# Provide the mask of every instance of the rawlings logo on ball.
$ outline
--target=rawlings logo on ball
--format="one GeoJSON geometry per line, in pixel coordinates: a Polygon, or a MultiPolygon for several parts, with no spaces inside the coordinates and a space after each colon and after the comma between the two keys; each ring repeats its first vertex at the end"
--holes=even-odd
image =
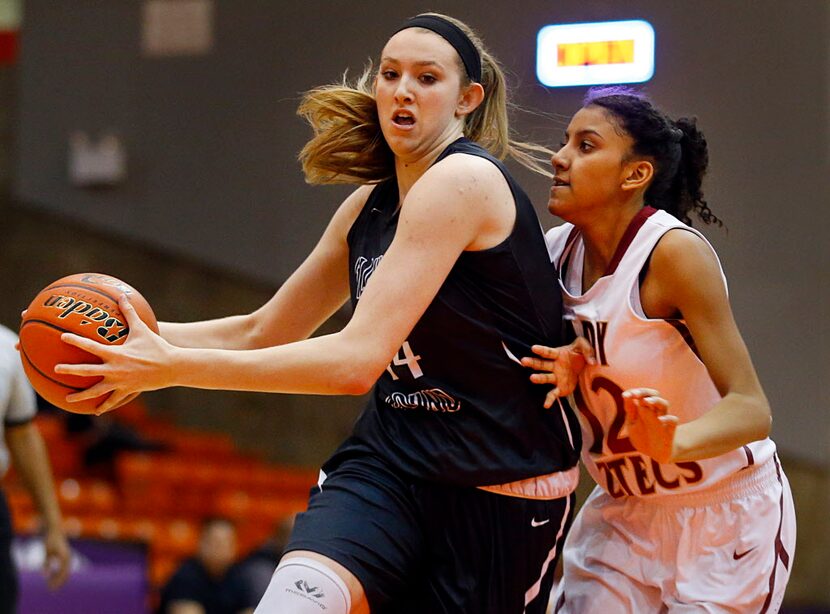
{"type": "Polygon", "coordinates": [[[83,274],[79,281],[86,283],[110,287],[114,288],[125,294],[129,295],[135,292],[133,288],[120,280],[115,278],[96,274],[83,274]]]}
{"type": "Polygon", "coordinates": [[[119,319],[111,316],[108,312],[88,302],[63,295],[52,295],[43,303],[44,307],[51,307],[61,311],[58,317],[64,319],[74,314],[82,316],[81,325],[95,323],[100,325],[96,332],[102,338],[111,343],[129,334],[129,328],[119,319]]]}

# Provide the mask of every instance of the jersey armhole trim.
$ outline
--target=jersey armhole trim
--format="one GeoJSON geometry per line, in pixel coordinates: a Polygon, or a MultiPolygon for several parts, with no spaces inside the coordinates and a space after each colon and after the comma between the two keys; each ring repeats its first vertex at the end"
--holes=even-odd
{"type": "Polygon", "coordinates": [[[679,230],[691,233],[701,239],[707,245],[714,255],[721,271],[721,277],[726,287],[726,279],[721,266],[717,254],[712,246],[698,230],[687,226],[669,226],[660,236],[655,242],[642,264],[627,295],[627,305],[632,314],[639,320],[645,322],[657,322],[664,321],[669,322],[676,321],[683,322],[682,319],[653,318],[648,316],[645,312],[642,306],[640,292],[643,283],[649,266],[655,250],[663,239],[670,231],[679,230]]]}

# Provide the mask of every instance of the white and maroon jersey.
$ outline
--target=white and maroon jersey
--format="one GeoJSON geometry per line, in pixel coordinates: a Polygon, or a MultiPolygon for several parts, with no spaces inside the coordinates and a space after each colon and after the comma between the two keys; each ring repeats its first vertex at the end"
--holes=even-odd
{"type": "Polygon", "coordinates": [[[704,460],[661,464],[635,450],[624,430],[623,390],[639,387],[655,388],[670,404],[670,413],[677,415],[681,424],[696,419],[710,410],[721,398],[697,352],[684,320],[647,319],[640,304],[640,274],[659,239],[669,230],[678,228],[702,235],[664,211],[645,207],[634,219],[626,232],[606,273],[586,292],[582,291],[584,245],[580,234],[570,223],[549,230],[546,236],[550,257],[559,271],[566,318],[571,319],[576,332],[589,340],[594,348],[598,364],[584,368],[575,396],[583,431],[583,462],[595,480],[613,497],[663,495],[704,489],[749,466],[762,463],[773,455],[776,447],[770,439],[757,441],[720,456],[704,460]]]}

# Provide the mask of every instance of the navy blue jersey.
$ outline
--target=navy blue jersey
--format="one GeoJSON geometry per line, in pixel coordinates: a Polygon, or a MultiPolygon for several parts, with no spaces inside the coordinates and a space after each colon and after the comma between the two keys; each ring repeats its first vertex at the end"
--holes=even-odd
{"type": "MultiPolygon", "coordinates": [[[[549,258],[537,216],[529,200],[501,162],[470,141],[461,138],[443,150],[437,161],[458,152],[487,158],[501,170],[513,194],[517,212],[514,230],[501,244],[487,250],[462,252],[437,294],[371,392],[369,403],[357,422],[352,436],[341,446],[339,454],[370,450],[412,477],[465,486],[499,484],[568,469],[577,463],[580,430],[572,410],[542,407],[548,388],[529,382],[530,371],[519,364],[517,358],[531,355],[530,346],[536,342],[555,347],[565,344],[561,299],[556,272],[549,258]]],[[[352,305],[356,305],[365,286],[393,239],[398,223],[398,188],[394,178],[375,187],[348,234],[352,305]]]]}

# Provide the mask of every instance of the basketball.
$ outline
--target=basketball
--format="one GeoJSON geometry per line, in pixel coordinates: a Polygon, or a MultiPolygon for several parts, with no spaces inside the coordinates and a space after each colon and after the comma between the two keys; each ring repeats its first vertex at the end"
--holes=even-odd
{"type": "MultiPolygon", "coordinates": [[[[35,390],[48,402],[62,409],[75,413],[91,414],[110,394],[75,403],[66,403],[65,395],[87,389],[102,379],[54,373],[55,364],[101,363],[100,359],[92,354],[63,342],[60,337],[63,332],[70,332],[108,345],[120,345],[125,341],[129,332],[127,322],[118,305],[118,299],[121,294],[127,295],[139,316],[153,331],[158,332],[158,325],[151,307],[138,291],[119,279],[106,275],[94,273],[82,273],[61,278],[40,291],[28,307],[20,327],[19,336],[21,357],[25,373],[35,390]]],[[[135,397],[124,399],[124,404],[135,397]]]]}

